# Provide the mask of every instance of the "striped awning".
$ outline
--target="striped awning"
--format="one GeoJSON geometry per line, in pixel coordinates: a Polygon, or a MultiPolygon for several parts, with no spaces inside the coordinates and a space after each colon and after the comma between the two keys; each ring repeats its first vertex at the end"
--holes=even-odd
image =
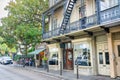
{"type": "Polygon", "coordinates": [[[39,54],[39,53],[44,51],[45,49],[46,48],[41,48],[41,49],[33,51],[33,52],[28,53],[28,54],[35,55],[39,54]]]}

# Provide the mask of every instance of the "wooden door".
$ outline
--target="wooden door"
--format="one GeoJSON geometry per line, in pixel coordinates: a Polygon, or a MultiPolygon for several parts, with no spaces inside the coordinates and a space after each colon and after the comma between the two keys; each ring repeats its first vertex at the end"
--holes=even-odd
{"type": "Polygon", "coordinates": [[[97,44],[97,48],[98,62],[98,74],[103,75],[110,75],[110,64],[109,57],[108,46],[107,45],[109,44],[102,42],[104,43],[97,44]]]}
{"type": "Polygon", "coordinates": [[[68,70],[72,70],[73,68],[73,50],[71,49],[67,49],[66,52],[66,67],[68,70]]]}

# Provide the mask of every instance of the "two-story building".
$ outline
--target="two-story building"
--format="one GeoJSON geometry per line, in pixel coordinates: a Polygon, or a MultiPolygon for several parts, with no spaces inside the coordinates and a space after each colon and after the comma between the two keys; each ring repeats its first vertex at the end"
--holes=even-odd
{"type": "Polygon", "coordinates": [[[43,37],[43,41],[48,43],[49,51],[50,55],[49,58],[50,62],[49,67],[50,69],[59,70],[60,68],[60,62],[62,62],[63,68],[65,70],[74,70],[74,73],[76,73],[76,66],[78,63],[79,67],[79,72],[80,74],[89,75],[101,75],[110,76],[113,78],[120,76],[120,70],[119,72],[120,66],[120,0],[49,0],[49,9],[43,13],[43,19],[42,17],[43,22],[42,24],[43,34],[42,39],[43,37]]]}

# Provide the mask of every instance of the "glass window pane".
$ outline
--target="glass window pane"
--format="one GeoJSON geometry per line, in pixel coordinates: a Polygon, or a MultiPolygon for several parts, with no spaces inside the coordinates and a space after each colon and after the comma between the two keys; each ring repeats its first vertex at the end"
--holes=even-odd
{"type": "Polygon", "coordinates": [[[71,43],[68,43],[68,49],[71,48],[71,43]]]}
{"type": "Polygon", "coordinates": [[[118,5],[118,0],[100,0],[100,7],[101,11],[115,6],[118,5]]]}
{"type": "Polygon", "coordinates": [[[68,47],[66,42],[65,45],[65,49],[69,48],[68,47]]]}
{"type": "Polygon", "coordinates": [[[103,64],[103,53],[101,52],[99,52],[99,64],[103,64]]]}
{"type": "Polygon", "coordinates": [[[120,58],[120,45],[118,45],[118,55],[120,58]]]}
{"type": "Polygon", "coordinates": [[[105,53],[106,64],[110,64],[109,59],[109,54],[110,53],[106,52],[105,53]]]}

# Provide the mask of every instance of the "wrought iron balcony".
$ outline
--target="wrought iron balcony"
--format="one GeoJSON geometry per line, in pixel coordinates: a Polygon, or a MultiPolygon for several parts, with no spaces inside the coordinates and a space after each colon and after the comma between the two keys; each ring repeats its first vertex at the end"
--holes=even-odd
{"type": "Polygon", "coordinates": [[[60,27],[56,28],[56,29],[43,33],[43,39],[46,39],[51,38],[57,36],[59,36],[59,33],[60,27]]]}
{"type": "MultiPolygon", "coordinates": [[[[86,29],[90,27],[94,27],[95,25],[102,25],[106,23],[110,24],[108,23],[116,21],[120,22],[120,5],[118,5],[113,7],[112,7],[108,9],[101,11],[100,10],[100,15],[95,14],[87,17],[85,17],[72,23],[68,24],[64,32],[64,34],[67,34],[72,32],[77,31],[84,29],[86,29]],[[98,19],[98,16],[100,16],[100,21],[99,19],[100,23],[99,24],[97,23],[98,19]]],[[[51,38],[56,36],[60,36],[59,29],[60,31],[60,27],[58,28],[56,28],[56,29],[43,34],[43,39],[46,39],[51,38]]]]}
{"type": "MultiPolygon", "coordinates": [[[[84,25],[85,27],[86,28],[91,27],[95,25],[96,25],[96,15],[92,15],[83,19],[85,19],[85,24],[83,24],[81,26],[82,20],[82,19],[76,21],[70,24],[68,24],[64,32],[64,34],[70,33],[71,32],[78,31],[85,28],[81,27],[84,25]]],[[[57,28],[51,31],[47,32],[43,34],[43,39],[46,39],[51,38],[56,36],[60,36],[60,32],[59,34],[60,27],[57,28]]]]}
{"type": "Polygon", "coordinates": [[[100,22],[102,23],[106,23],[106,21],[110,21],[118,19],[120,19],[120,5],[118,5],[107,9],[100,12],[100,22]]]}

